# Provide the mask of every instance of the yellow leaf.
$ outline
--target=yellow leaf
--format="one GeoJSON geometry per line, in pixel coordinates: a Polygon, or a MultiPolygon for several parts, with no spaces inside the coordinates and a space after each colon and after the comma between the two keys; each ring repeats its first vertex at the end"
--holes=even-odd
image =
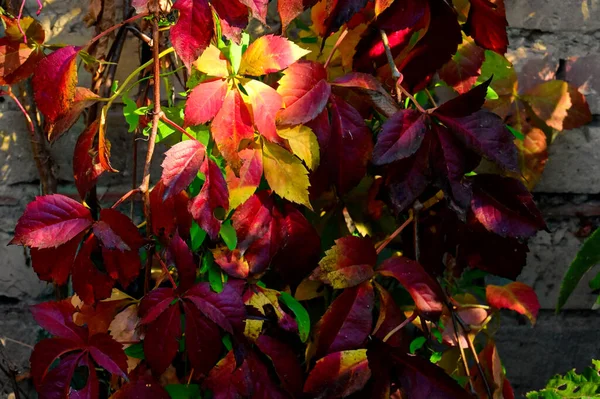
{"type": "Polygon", "coordinates": [[[299,125],[294,127],[278,130],[279,136],[288,140],[288,142],[294,154],[304,161],[310,170],[314,170],[318,167],[320,160],[319,146],[316,135],[314,133],[308,126],[299,125]]]}
{"type": "Polygon", "coordinates": [[[310,185],[308,177],[308,172],[300,160],[289,152],[278,145],[271,143],[267,141],[263,141],[263,164],[265,177],[270,187],[280,196],[293,202],[304,205],[312,210],[309,198],[308,188],[310,185]]]}

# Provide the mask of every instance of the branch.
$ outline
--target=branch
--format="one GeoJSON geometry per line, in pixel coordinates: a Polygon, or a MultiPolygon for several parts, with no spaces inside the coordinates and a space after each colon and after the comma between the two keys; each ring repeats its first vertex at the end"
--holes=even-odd
{"type": "Polygon", "coordinates": [[[85,44],[84,48],[88,48],[94,43],[100,39],[111,33],[115,30],[121,28],[121,27],[139,19],[146,17],[150,14],[147,13],[143,13],[134,16],[121,22],[118,24],[112,26],[108,29],[102,32],[93,38],[85,44]]]}
{"type": "Polygon", "coordinates": [[[197,140],[197,139],[184,129],[176,123],[169,119],[165,114],[161,112],[160,119],[160,120],[169,125],[192,140],[198,141],[197,140]]]}
{"type": "Polygon", "coordinates": [[[425,110],[411,94],[405,89],[401,86],[402,76],[395,63],[393,57],[389,43],[388,37],[384,30],[380,29],[380,33],[385,50],[386,55],[395,83],[396,88],[398,96],[398,100],[401,98],[400,93],[404,94],[407,97],[412,101],[417,109],[421,112],[426,112],[425,110]]]}
{"type": "Polygon", "coordinates": [[[410,317],[405,320],[400,324],[392,330],[383,338],[383,342],[385,343],[386,342],[397,332],[410,323],[415,320],[417,316],[417,312],[415,311],[414,310],[410,317]]]}
{"type": "Polygon", "coordinates": [[[329,55],[324,65],[325,70],[326,69],[330,63],[333,57],[333,56],[341,43],[345,38],[349,32],[347,26],[340,35],[329,55]]]}
{"type": "Polygon", "coordinates": [[[34,125],[32,120],[30,116],[19,100],[13,92],[11,87],[9,85],[7,91],[1,90],[0,91],[0,95],[8,95],[17,105],[25,117],[28,125],[28,129],[32,135],[35,131],[34,125]]]}

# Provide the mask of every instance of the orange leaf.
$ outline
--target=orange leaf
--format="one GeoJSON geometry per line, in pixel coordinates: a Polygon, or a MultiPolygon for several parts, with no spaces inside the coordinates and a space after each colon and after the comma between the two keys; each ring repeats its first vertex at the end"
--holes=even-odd
{"type": "Polygon", "coordinates": [[[532,288],[525,284],[520,282],[512,282],[505,286],[488,285],[486,289],[486,298],[490,306],[500,309],[501,308],[509,309],[515,311],[528,317],[533,325],[535,324],[540,307],[539,301],[535,292],[532,288]]]}
{"type": "Polygon", "coordinates": [[[239,73],[244,75],[260,76],[266,74],[283,70],[310,52],[305,50],[283,37],[272,35],[267,35],[259,38],[250,45],[242,57],[239,73]]]}

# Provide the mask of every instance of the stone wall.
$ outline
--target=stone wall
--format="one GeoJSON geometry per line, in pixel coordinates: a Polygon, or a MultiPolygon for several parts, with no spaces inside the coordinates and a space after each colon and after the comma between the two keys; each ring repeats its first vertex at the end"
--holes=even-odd
{"type": "MultiPolygon", "coordinates": [[[[600,33],[600,3],[596,0],[505,0],[510,26],[510,58],[521,72],[520,87],[527,87],[545,79],[558,78],[565,79],[578,87],[587,97],[595,119],[589,126],[561,134],[550,148],[550,156],[544,176],[535,191],[536,198],[548,221],[550,232],[541,232],[531,242],[528,264],[519,279],[534,287],[543,306],[537,324],[533,329],[521,318],[506,313],[497,338],[500,353],[505,363],[509,378],[518,393],[542,387],[553,374],[587,366],[592,358],[600,358],[600,346],[597,342],[600,314],[590,310],[595,298],[587,286],[590,276],[580,285],[560,315],[553,314],[561,279],[585,236],[600,223],[600,33]]],[[[38,330],[27,309],[28,305],[51,293],[51,287],[39,281],[32,270],[26,253],[21,247],[5,246],[11,237],[13,228],[25,205],[39,193],[37,173],[31,155],[28,135],[20,114],[12,103],[2,102],[0,106],[0,272],[0,338],[16,339],[27,345],[35,344],[38,330]]],[[[41,18],[50,42],[82,44],[93,34],[81,21],[87,2],[79,0],[55,0],[46,2],[41,18]]],[[[61,193],[75,194],[70,159],[77,136],[82,127],[81,122],[51,148],[51,152],[57,164],[61,193]]],[[[130,187],[130,156],[123,159],[114,156],[113,165],[124,172],[116,176],[102,177],[98,191],[100,199],[110,204],[130,187]]],[[[129,154],[132,147],[131,136],[123,130],[124,122],[117,112],[111,116],[109,134],[115,153],[129,154]]],[[[6,340],[6,348],[13,361],[23,368],[28,366],[29,347],[6,340]]],[[[122,78],[137,65],[137,46],[129,43],[117,76],[122,78]]],[[[83,87],[89,85],[89,77],[84,73],[81,78],[83,87]]],[[[30,10],[35,10],[35,0],[29,0],[30,10]]],[[[0,374],[0,390],[5,383],[0,374]]],[[[141,142],[139,151],[145,151],[141,142]]]]}

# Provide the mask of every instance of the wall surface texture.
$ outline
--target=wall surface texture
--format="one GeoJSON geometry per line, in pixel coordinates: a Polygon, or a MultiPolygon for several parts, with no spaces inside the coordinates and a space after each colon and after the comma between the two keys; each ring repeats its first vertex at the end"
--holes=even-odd
{"type": "MultiPolygon", "coordinates": [[[[510,44],[509,58],[521,73],[520,85],[524,88],[546,79],[559,78],[570,82],[586,95],[594,115],[594,121],[586,127],[561,134],[550,148],[550,156],[543,179],[536,188],[536,198],[547,219],[550,232],[540,232],[531,242],[528,264],[519,279],[533,286],[539,296],[542,307],[537,325],[533,328],[521,318],[506,314],[496,340],[509,377],[517,393],[540,388],[553,374],[587,366],[592,358],[600,358],[598,331],[600,327],[600,313],[591,310],[595,297],[586,284],[594,275],[586,276],[561,314],[555,316],[554,309],[561,279],[583,240],[600,222],[600,0],[505,0],[508,15],[510,44]]],[[[20,247],[5,245],[11,239],[14,226],[25,206],[40,191],[36,168],[32,160],[29,137],[20,113],[13,104],[5,101],[0,103],[0,337],[12,361],[23,369],[27,369],[30,348],[11,339],[33,346],[38,336],[38,330],[26,307],[52,292],[52,287],[39,281],[31,268],[27,253],[20,247]]],[[[83,44],[93,34],[80,19],[87,11],[87,1],[75,0],[45,0],[45,9],[40,17],[51,43],[83,44]]],[[[73,184],[71,156],[77,137],[83,126],[81,121],[51,148],[59,181],[59,193],[76,194],[73,184]]],[[[110,204],[131,187],[130,156],[125,159],[113,159],[114,166],[123,172],[118,175],[101,179],[98,195],[101,200],[110,204]]],[[[121,117],[116,113],[110,117],[108,134],[113,146],[113,153],[130,153],[133,144],[121,117]]],[[[135,43],[128,43],[124,51],[125,57],[117,75],[123,77],[138,64],[138,51],[135,43]]],[[[6,396],[4,375],[0,376],[0,398],[6,396]]],[[[89,76],[83,75],[79,85],[89,87],[89,76]]],[[[28,0],[29,10],[36,10],[35,0],[28,0]]],[[[160,175],[158,156],[153,176],[160,175]]],[[[144,152],[144,142],[139,142],[139,150],[144,152]]]]}

